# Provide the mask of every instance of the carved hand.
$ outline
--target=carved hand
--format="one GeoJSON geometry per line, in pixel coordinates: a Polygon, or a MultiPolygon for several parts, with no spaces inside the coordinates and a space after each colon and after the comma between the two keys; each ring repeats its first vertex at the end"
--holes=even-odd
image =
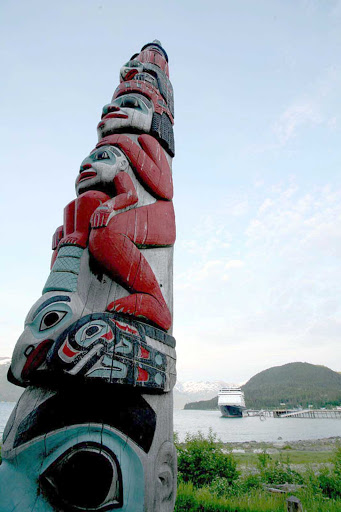
{"type": "Polygon", "coordinates": [[[92,228],[99,228],[107,226],[108,222],[109,222],[111,213],[115,210],[114,209],[113,205],[106,203],[98,207],[92,215],[90,220],[90,224],[92,228]]]}

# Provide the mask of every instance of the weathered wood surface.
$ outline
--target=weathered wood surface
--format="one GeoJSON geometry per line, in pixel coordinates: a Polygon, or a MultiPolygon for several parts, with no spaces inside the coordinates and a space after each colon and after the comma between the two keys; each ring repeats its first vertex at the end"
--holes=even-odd
{"type": "Polygon", "coordinates": [[[175,340],[172,335],[173,278],[172,274],[175,227],[171,163],[174,155],[173,121],[174,111],[173,92],[169,77],[167,54],[158,41],[146,45],[121,68],[119,84],[110,103],[103,108],[102,118],[97,127],[99,142],[82,162],[76,180],[76,198],[64,207],[63,223],[53,235],[51,271],[42,294],[28,314],[24,331],[16,344],[8,379],[26,388],[5,428],[0,473],[0,497],[0,512],[43,512],[65,510],[171,512],[174,507],[176,487],[176,454],[173,442],[173,418],[172,391],[176,378],[175,340]]]}
{"type": "Polygon", "coordinates": [[[287,512],[303,512],[303,508],[301,502],[298,498],[294,496],[289,496],[286,501],[287,505],[287,512]]]}

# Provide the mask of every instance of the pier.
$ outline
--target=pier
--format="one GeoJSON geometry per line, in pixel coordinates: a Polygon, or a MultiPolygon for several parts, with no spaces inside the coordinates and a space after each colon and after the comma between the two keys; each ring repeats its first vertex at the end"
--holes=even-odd
{"type": "Polygon", "coordinates": [[[281,418],[300,418],[321,419],[341,419],[341,410],[335,410],[313,409],[304,409],[306,410],[286,411],[274,411],[274,417],[281,418]],[[275,413],[279,413],[276,416],[275,413]]]}
{"type": "Polygon", "coordinates": [[[273,411],[269,410],[254,410],[248,409],[244,411],[243,416],[247,416],[252,417],[257,416],[268,417],[272,417],[273,415],[273,411]]]}
{"type": "Polygon", "coordinates": [[[331,410],[323,409],[310,409],[297,410],[287,409],[265,410],[256,410],[248,409],[244,411],[243,416],[252,417],[257,416],[263,418],[267,417],[282,418],[299,418],[322,419],[341,419],[341,410],[335,409],[331,410]]]}

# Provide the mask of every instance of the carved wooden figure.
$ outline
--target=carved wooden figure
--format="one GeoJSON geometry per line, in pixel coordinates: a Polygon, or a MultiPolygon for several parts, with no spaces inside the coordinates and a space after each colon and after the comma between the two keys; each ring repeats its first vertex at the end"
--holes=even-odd
{"type": "Polygon", "coordinates": [[[109,105],[104,106],[98,129],[99,142],[83,161],[76,179],[76,198],[64,208],[64,220],[53,236],[51,271],[41,296],[28,313],[24,330],[16,345],[8,377],[10,381],[26,388],[8,422],[4,433],[0,474],[0,512],[16,510],[23,512],[73,511],[171,512],[174,508],[176,484],[176,452],[173,444],[172,391],[176,378],[175,340],[172,335],[172,271],[175,228],[171,163],[174,155],[173,120],[174,112],[173,91],[169,78],[167,54],[158,40],[146,45],[122,67],[119,84],[109,105]]]}

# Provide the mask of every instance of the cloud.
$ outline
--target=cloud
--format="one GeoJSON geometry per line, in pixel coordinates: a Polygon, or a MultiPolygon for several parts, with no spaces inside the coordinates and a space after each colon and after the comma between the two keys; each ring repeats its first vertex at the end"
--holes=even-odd
{"type": "MultiPolygon", "coordinates": [[[[296,97],[290,101],[278,112],[277,116],[269,125],[268,130],[263,133],[261,142],[257,142],[250,145],[247,149],[248,152],[257,154],[274,151],[279,151],[285,147],[294,140],[303,138],[313,129],[319,127],[323,127],[326,133],[330,133],[334,132],[338,129],[339,123],[336,106],[339,104],[339,92],[341,85],[341,65],[334,65],[328,67],[322,66],[320,73],[310,85],[305,85],[305,89],[298,92],[296,97]]],[[[337,40],[339,40],[339,28],[337,25],[337,40]]]]}
{"type": "Polygon", "coordinates": [[[305,125],[314,125],[322,122],[322,117],[318,106],[312,102],[306,101],[307,102],[297,103],[287,108],[281,115],[279,119],[275,124],[273,129],[278,138],[280,145],[284,145],[292,138],[296,136],[299,129],[305,125]]]}
{"type": "MultiPolygon", "coordinates": [[[[216,378],[226,379],[226,361],[237,361],[229,370],[230,380],[240,381],[267,367],[297,360],[327,365],[337,371],[337,361],[341,361],[341,304],[339,298],[339,284],[341,280],[341,189],[327,185],[303,190],[292,179],[289,183],[249,190],[248,214],[233,224],[232,217],[225,216],[225,221],[229,226],[229,247],[224,247],[218,237],[228,230],[222,223],[212,237],[206,240],[197,233],[195,242],[199,252],[188,260],[188,267],[176,280],[175,335],[178,341],[179,359],[185,358],[186,364],[179,367],[179,373],[195,378],[201,364],[206,377],[212,365],[216,378]],[[217,251],[205,247],[212,239],[216,240],[217,251]]],[[[209,226],[219,224],[215,219],[216,212],[212,212],[209,226]]]]}

